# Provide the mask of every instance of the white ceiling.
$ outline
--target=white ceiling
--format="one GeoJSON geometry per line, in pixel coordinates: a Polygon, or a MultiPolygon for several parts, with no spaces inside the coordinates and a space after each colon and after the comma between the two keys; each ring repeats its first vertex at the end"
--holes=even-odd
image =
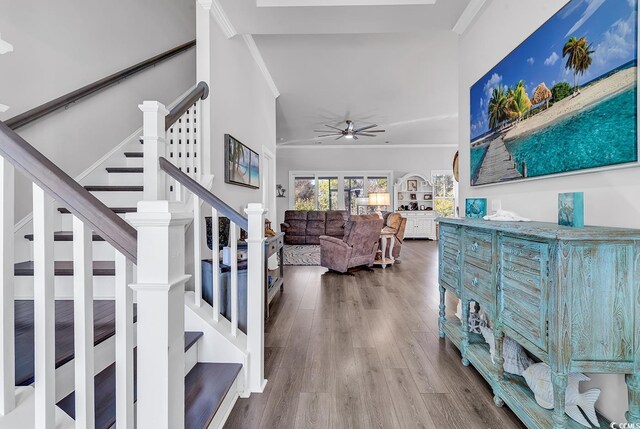
{"type": "MultiPolygon", "coordinates": [[[[277,103],[277,137],[279,146],[295,146],[314,145],[321,141],[324,146],[352,144],[365,145],[457,145],[458,79],[458,35],[451,31],[471,0],[439,0],[432,5],[386,6],[350,6],[258,7],[255,0],[218,0],[236,33],[252,35],[280,94],[277,103]],[[345,119],[352,119],[357,127],[375,123],[388,131],[375,138],[362,137],[356,142],[343,139],[337,142],[332,138],[317,139],[313,129],[322,129],[324,124],[343,127],[345,119]]],[[[424,0],[348,0],[348,2],[397,3],[424,0]]],[[[336,0],[306,0],[301,3],[331,4],[336,0]]],[[[258,0],[273,2],[290,2],[290,0],[258,0]]]]}

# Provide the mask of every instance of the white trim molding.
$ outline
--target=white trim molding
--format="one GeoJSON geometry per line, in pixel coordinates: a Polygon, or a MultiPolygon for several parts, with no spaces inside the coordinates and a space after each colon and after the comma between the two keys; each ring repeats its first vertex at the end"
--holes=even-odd
{"type": "Polygon", "coordinates": [[[0,54],[5,54],[13,51],[14,50],[13,45],[3,40],[2,41],[1,34],[0,35],[0,54]]]}
{"type": "Polygon", "coordinates": [[[393,6],[416,5],[431,5],[435,4],[437,0],[257,0],[257,7],[324,7],[331,6],[393,6]]]}
{"type": "Polygon", "coordinates": [[[465,9],[452,29],[452,31],[459,35],[463,35],[476,17],[480,12],[484,5],[491,0],[471,0],[469,4],[465,9]]]}
{"type": "Polygon", "coordinates": [[[229,40],[238,34],[235,28],[226,14],[224,10],[221,5],[219,0],[212,0],[211,5],[211,14],[213,15],[224,34],[229,40]]]}
{"type": "Polygon", "coordinates": [[[258,67],[263,75],[265,80],[267,84],[271,90],[275,98],[279,98],[280,93],[270,73],[258,48],[251,34],[243,34],[242,36],[258,67]]]}

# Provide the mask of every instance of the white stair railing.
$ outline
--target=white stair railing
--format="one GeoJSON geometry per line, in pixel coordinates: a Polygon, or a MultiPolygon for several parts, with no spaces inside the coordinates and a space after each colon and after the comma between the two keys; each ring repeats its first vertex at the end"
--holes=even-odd
{"type": "MultiPolygon", "coordinates": [[[[14,170],[17,170],[33,183],[33,247],[34,345],[34,388],[32,401],[22,401],[20,407],[34,407],[24,413],[33,417],[33,423],[24,422],[27,427],[33,425],[37,429],[56,428],[55,307],[54,217],[56,204],[68,208],[73,216],[74,336],[74,351],[76,427],[92,429],[95,424],[94,383],[93,278],[92,237],[94,231],[115,247],[120,261],[116,268],[116,277],[121,279],[117,300],[116,333],[120,347],[118,355],[133,355],[133,331],[132,324],[133,304],[128,286],[132,265],[137,259],[136,230],[4,124],[0,122],[0,247],[2,254],[0,269],[0,306],[2,310],[0,317],[0,415],[8,415],[16,408],[14,305],[13,213],[14,207],[14,170]]],[[[122,417],[119,421],[133,422],[133,359],[120,359],[117,364],[119,375],[116,395],[122,417]]],[[[123,423],[117,427],[133,428],[132,424],[123,423]]]]}

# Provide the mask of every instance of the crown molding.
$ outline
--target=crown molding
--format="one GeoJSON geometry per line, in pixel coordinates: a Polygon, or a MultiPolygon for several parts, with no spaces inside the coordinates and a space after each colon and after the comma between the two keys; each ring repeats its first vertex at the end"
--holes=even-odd
{"type": "Polygon", "coordinates": [[[469,5],[465,9],[454,26],[452,31],[459,35],[463,35],[476,17],[480,12],[483,7],[490,0],[470,0],[469,5]]]}
{"type": "Polygon", "coordinates": [[[231,22],[220,4],[219,0],[211,0],[211,14],[213,15],[224,34],[229,40],[238,34],[235,28],[231,22]]]}
{"type": "Polygon", "coordinates": [[[407,149],[425,148],[428,149],[451,148],[458,148],[458,144],[397,144],[371,145],[319,145],[315,144],[311,145],[289,145],[283,144],[276,147],[277,150],[295,149],[372,149],[396,149],[400,148],[407,149]]]}
{"type": "Polygon", "coordinates": [[[266,82],[273,94],[275,99],[281,95],[270,73],[258,48],[251,34],[243,34],[242,37],[245,42],[264,78],[266,82]]]}

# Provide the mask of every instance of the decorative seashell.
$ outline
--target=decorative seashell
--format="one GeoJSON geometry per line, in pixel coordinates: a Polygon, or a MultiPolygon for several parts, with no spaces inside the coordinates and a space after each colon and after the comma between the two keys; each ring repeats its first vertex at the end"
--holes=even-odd
{"type": "Polygon", "coordinates": [[[526,353],[523,347],[511,338],[506,335],[503,342],[503,352],[504,362],[503,367],[505,372],[521,376],[524,370],[534,363],[533,362],[526,353]]]}
{"type": "Polygon", "coordinates": [[[481,334],[481,327],[486,327],[486,323],[481,317],[478,313],[473,312],[469,316],[468,322],[468,326],[469,332],[478,333],[476,334],[481,334]]]}
{"type": "MultiPolygon", "coordinates": [[[[591,389],[583,393],[579,393],[579,382],[590,380],[587,376],[581,373],[570,373],[568,376],[568,383],[565,395],[565,411],[568,416],[583,426],[588,427],[592,427],[580,412],[580,408],[594,426],[600,427],[595,410],[595,404],[600,394],[600,389],[591,389]]],[[[554,409],[554,400],[553,385],[551,379],[551,369],[546,363],[537,363],[529,366],[522,374],[535,396],[536,402],[542,407],[546,409],[554,409]]]]}

